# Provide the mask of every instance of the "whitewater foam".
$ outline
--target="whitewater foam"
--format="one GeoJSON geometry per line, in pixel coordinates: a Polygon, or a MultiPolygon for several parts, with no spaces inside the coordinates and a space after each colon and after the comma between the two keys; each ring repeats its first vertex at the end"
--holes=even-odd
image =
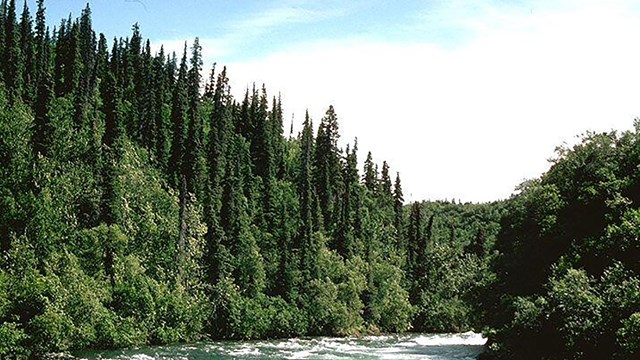
{"type": "Polygon", "coordinates": [[[470,345],[481,346],[486,344],[487,339],[480,334],[472,332],[465,332],[467,333],[453,334],[442,334],[426,335],[418,336],[412,340],[417,344],[423,346],[436,346],[459,345],[470,345]]]}

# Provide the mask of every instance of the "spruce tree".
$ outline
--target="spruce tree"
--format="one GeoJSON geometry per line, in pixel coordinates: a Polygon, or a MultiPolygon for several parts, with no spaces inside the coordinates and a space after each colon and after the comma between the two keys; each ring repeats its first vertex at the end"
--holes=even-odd
{"type": "Polygon", "coordinates": [[[164,109],[166,98],[166,89],[169,85],[166,75],[166,59],[162,45],[159,52],[153,60],[152,71],[152,79],[154,90],[154,104],[156,108],[153,112],[153,145],[154,156],[160,168],[166,171],[168,152],[167,127],[165,122],[164,109]]]}
{"type": "Polygon", "coordinates": [[[155,113],[158,108],[156,104],[156,92],[159,91],[154,78],[153,68],[154,62],[151,52],[151,47],[150,40],[147,39],[142,55],[142,70],[143,88],[142,101],[140,119],[140,132],[141,144],[148,150],[150,154],[155,155],[154,146],[156,137],[154,133],[155,131],[155,113]]]}
{"type": "Polygon", "coordinates": [[[12,101],[21,96],[22,87],[21,60],[21,56],[19,42],[19,33],[17,29],[16,12],[16,7],[15,0],[9,0],[8,6],[6,11],[4,32],[5,40],[3,46],[3,52],[4,76],[3,78],[9,95],[9,99],[12,101]]]}
{"type": "Polygon", "coordinates": [[[183,172],[186,177],[188,191],[196,194],[201,200],[203,197],[203,186],[205,182],[205,168],[203,162],[204,151],[203,136],[204,137],[202,119],[200,115],[200,93],[202,62],[201,47],[199,43],[199,39],[195,38],[192,48],[190,63],[191,67],[187,76],[187,121],[188,125],[187,138],[187,142],[185,145],[185,154],[183,158],[183,172]]]}
{"type": "Polygon", "coordinates": [[[229,168],[225,175],[221,214],[221,224],[223,228],[228,242],[227,246],[234,255],[233,266],[233,277],[242,292],[249,297],[255,297],[263,291],[265,284],[264,264],[254,237],[250,229],[247,198],[243,191],[245,176],[242,163],[249,159],[249,152],[248,145],[242,137],[236,135],[230,147],[229,162],[229,168]]]}
{"type": "Polygon", "coordinates": [[[185,152],[186,140],[186,106],[187,96],[186,92],[187,70],[187,57],[186,52],[187,46],[185,42],[183,54],[178,73],[177,79],[173,87],[173,91],[171,113],[172,131],[173,135],[172,138],[170,156],[168,166],[168,173],[170,181],[174,186],[179,185],[182,172],[183,157],[185,152]]]}
{"type": "Polygon", "coordinates": [[[377,171],[375,167],[375,163],[373,161],[371,152],[369,151],[365,160],[364,164],[364,168],[363,181],[365,188],[366,188],[373,193],[377,190],[377,171]]]}
{"type": "MultiPolygon", "coordinates": [[[[417,267],[419,242],[423,239],[422,206],[420,202],[414,202],[411,207],[411,212],[410,212],[407,236],[407,272],[410,276],[410,283],[413,285],[416,280],[415,275],[415,271],[417,267]]],[[[415,304],[415,299],[411,302],[415,304]]]]}
{"type": "Polygon", "coordinates": [[[35,49],[34,36],[32,27],[33,23],[26,1],[25,1],[20,23],[20,45],[21,62],[20,71],[22,75],[21,83],[23,87],[22,92],[23,100],[29,104],[33,104],[36,94],[36,81],[35,76],[36,72],[35,65],[35,49]]]}
{"type": "Polygon", "coordinates": [[[49,43],[45,41],[45,34],[47,31],[45,13],[46,13],[46,9],[44,5],[44,0],[37,0],[37,8],[35,24],[35,70],[36,82],[38,83],[40,79],[39,77],[42,73],[42,70],[45,66],[45,62],[47,62],[46,66],[49,67],[48,60],[49,62],[49,43]],[[45,58],[45,50],[47,55],[45,58]]]}
{"type": "Polygon", "coordinates": [[[265,87],[263,86],[258,100],[252,100],[253,115],[252,124],[252,133],[250,134],[251,146],[251,154],[254,166],[255,175],[265,180],[269,178],[273,173],[272,165],[273,161],[270,145],[272,135],[270,131],[268,119],[268,101],[265,87]]]}
{"type": "Polygon", "coordinates": [[[351,152],[347,145],[346,154],[346,160],[343,165],[342,176],[344,183],[344,188],[341,193],[340,206],[340,212],[339,216],[336,220],[335,243],[334,247],[343,258],[348,258],[357,254],[356,239],[359,236],[360,218],[359,209],[360,205],[359,176],[357,166],[357,139],[351,152]]]}
{"type": "MultiPolygon", "coordinates": [[[[64,65],[64,51],[66,39],[66,22],[63,18],[57,30],[54,27],[54,40],[55,44],[54,51],[54,73],[53,77],[54,83],[54,92],[56,97],[62,97],[64,94],[63,87],[64,75],[63,77],[64,65]]],[[[116,45],[116,41],[114,38],[114,51],[112,51],[112,55],[117,54],[115,50],[116,45]]],[[[117,57],[114,57],[112,64],[117,64],[117,57]]]]}
{"type": "Polygon", "coordinates": [[[386,161],[383,161],[380,183],[380,191],[382,195],[385,199],[388,198],[390,199],[392,196],[392,184],[389,173],[389,167],[386,161]]]}
{"type": "MultiPolygon", "coordinates": [[[[78,87],[81,70],[81,63],[79,43],[80,29],[78,22],[72,22],[70,15],[66,24],[66,36],[64,42],[64,51],[61,55],[63,59],[63,85],[62,96],[74,93],[78,87]]],[[[79,125],[77,121],[76,125],[79,125]]]]}
{"type": "Polygon", "coordinates": [[[74,94],[75,102],[75,121],[78,126],[82,126],[86,116],[87,116],[90,98],[96,81],[94,80],[95,74],[96,41],[95,34],[92,28],[91,11],[88,3],[82,12],[78,26],[77,35],[75,38],[77,50],[77,62],[73,62],[76,69],[73,76],[77,77],[77,85],[74,84],[75,88],[74,94]]]}
{"type": "Polygon", "coordinates": [[[405,247],[401,240],[405,237],[403,235],[404,223],[404,217],[403,212],[404,200],[400,177],[399,173],[396,173],[396,177],[394,185],[393,193],[394,207],[394,225],[396,230],[397,238],[397,244],[399,248],[405,247]]]}
{"type": "Polygon", "coordinates": [[[339,138],[337,116],[333,107],[334,106],[330,106],[320,123],[316,139],[315,154],[315,168],[314,179],[319,205],[323,219],[323,226],[330,229],[333,223],[335,207],[341,182],[340,151],[337,144],[339,138]]]}
{"type": "MultiPolygon", "coordinates": [[[[37,93],[35,105],[34,127],[33,138],[34,152],[37,154],[47,155],[52,138],[52,127],[50,123],[49,116],[50,102],[53,97],[53,81],[50,74],[48,61],[43,61],[42,65],[39,69],[37,76],[39,80],[37,86],[37,93]]],[[[42,48],[42,57],[49,58],[48,46],[42,48]]],[[[45,36],[44,41],[49,41],[48,32],[45,36]]]]}
{"type": "Polygon", "coordinates": [[[300,249],[302,256],[302,271],[304,279],[308,281],[312,274],[312,268],[311,264],[315,260],[311,251],[311,247],[312,235],[314,231],[314,224],[315,200],[313,184],[313,158],[314,148],[313,125],[307,110],[300,138],[300,150],[298,162],[300,167],[299,171],[298,186],[298,196],[300,200],[300,216],[301,222],[298,245],[294,249],[300,249]]]}

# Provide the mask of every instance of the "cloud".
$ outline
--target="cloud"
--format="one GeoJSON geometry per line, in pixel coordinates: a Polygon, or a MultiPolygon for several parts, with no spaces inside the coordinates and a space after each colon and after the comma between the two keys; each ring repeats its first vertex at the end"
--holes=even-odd
{"type": "Polygon", "coordinates": [[[324,8],[316,9],[308,7],[293,5],[271,8],[254,14],[250,17],[231,22],[228,26],[229,30],[236,36],[257,36],[278,27],[294,24],[316,22],[343,15],[347,12],[346,8],[324,8]]]}
{"type": "MultiPolygon", "coordinates": [[[[344,15],[349,12],[348,6],[339,6],[330,2],[321,6],[307,3],[303,1],[285,2],[250,14],[241,18],[230,19],[222,24],[222,34],[217,37],[203,37],[199,39],[204,51],[204,60],[206,64],[210,64],[221,59],[232,59],[238,56],[246,56],[250,51],[238,54],[249,46],[257,48],[263,45],[260,41],[264,35],[281,28],[289,26],[319,22],[344,15]]],[[[180,55],[184,45],[184,38],[179,39],[168,39],[155,41],[159,50],[160,44],[164,44],[166,50],[174,51],[180,55]]]]}
{"type": "Polygon", "coordinates": [[[371,150],[376,161],[388,160],[393,171],[400,171],[407,199],[427,199],[460,198],[465,201],[487,201],[508,197],[518,183],[525,179],[538,176],[549,167],[546,160],[552,156],[555,146],[575,140],[575,135],[589,129],[600,131],[631,128],[633,118],[640,113],[640,57],[638,15],[624,7],[594,2],[582,7],[552,8],[537,7],[532,11],[502,11],[498,8],[482,10],[480,18],[466,24],[474,30],[468,40],[454,47],[446,47],[437,42],[387,42],[361,38],[318,41],[281,50],[259,59],[227,64],[235,94],[240,95],[251,82],[266,83],[272,94],[280,92],[288,115],[295,114],[295,125],[298,129],[307,107],[317,123],[330,103],[337,108],[344,142],[358,136],[361,159],[371,150]]]}

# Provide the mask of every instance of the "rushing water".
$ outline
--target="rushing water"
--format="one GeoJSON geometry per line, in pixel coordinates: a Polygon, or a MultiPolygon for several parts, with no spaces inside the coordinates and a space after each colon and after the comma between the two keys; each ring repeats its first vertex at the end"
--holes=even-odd
{"type": "Polygon", "coordinates": [[[79,359],[127,359],[136,360],[181,359],[195,360],[200,359],[431,359],[435,360],[474,359],[483,351],[486,340],[479,334],[469,332],[461,334],[419,334],[376,336],[370,336],[359,338],[301,338],[282,340],[231,342],[206,342],[184,345],[145,347],[120,351],[96,352],[77,354],[79,359]]]}

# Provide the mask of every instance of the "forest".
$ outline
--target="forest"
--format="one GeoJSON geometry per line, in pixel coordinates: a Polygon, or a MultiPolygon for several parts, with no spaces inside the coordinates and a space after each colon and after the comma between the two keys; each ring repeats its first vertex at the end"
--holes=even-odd
{"type": "Polygon", "coordinates": [[[0,11],[0,358],[38,358],[53,353],[218,339],[257,339],[320,335],[349,336],[384,333],[482,331],[490,339],[485,357],[491,359],[633,359],[640,353],[640,121],[632,132],[586,133],[576,147],[560,147],[548,173],[520,185],[510,199],[484,204],[434,201],[405,204],[400,176],[386,161],[376,162],[371,152],[359,155],[357,140],[341,144],[337,109],[328,104],[325,114],[306,114],[300,133],[284,132],[282,102],[278,96],[268,96],[266,85],[248,85],[243,97],[233,98],[226,67],[205,69],[198,37],[178,53],[155,52],[134,23],[130,37],[110,39],[94,31],[88,4],[79,17],[63,19],[54,29],[47,28],[45,0],[38,0],[34,17],[26,5],[19,11],[14,0],[2,0],[0,11]]]}

